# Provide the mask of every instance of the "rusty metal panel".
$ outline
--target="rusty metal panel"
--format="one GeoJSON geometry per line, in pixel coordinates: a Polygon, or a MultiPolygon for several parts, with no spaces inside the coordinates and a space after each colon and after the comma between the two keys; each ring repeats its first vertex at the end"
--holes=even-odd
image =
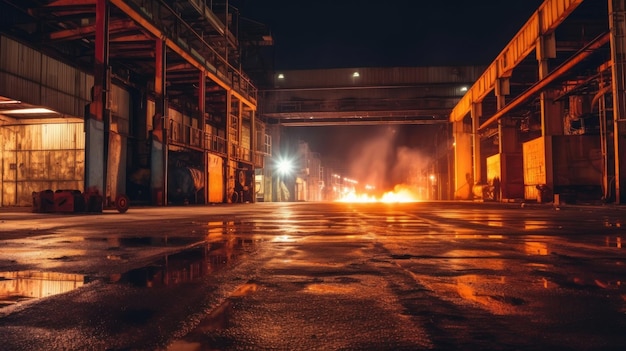
{"type": "Polygon", "coordinates": [[[84,149],[84,135],[82,127],[82,123],[64,123],[62,124],[47,124],[33,125],[17,126],[12,129],[15,133],[17,139],[15,149],[20,150],[44,150],[67,149],[84,149]]]}
{"type": "MultiPolygon", "coordinates": [[[[41,149],[45,150],[64,149],[79,149],[84,150],[85,146],[85,138],[82,123],[66,123],[64,124],[53,124],[37,125],[27,126],[37,132],[40,128],[41,138],[41,149]]],[[[33,141],[38,138],[33,137],[33,141]]]]}
{"type": "Polygon", "coordinates": [[[503,174],[501,178],[502,194],[503,199],[519,199],[524,198],[524,180],[523,161],[523,157],[521,153],[512,153],[510,154],[504,154],[501,160],[502,165],[501,167],[503,174]]]}
{"type": "Polygon", "coordinates": [[[487,157],[486,163],[487,165],[487,172],[486,172],[488,184],[492,182],[494,178],[501,178],[501,163],[500,158],[501,154],[497,154],[487,157]]]}
{"type": "Polygon", "coordinates": [[[60,124],[13,126],[9,128],[0,128],[3,143],[2,150],[2,178],[0,178],[0,188],[2,188],[2,206],[29,206],[32,202],[32,191],[71,189],[81,190],[83,186],[84,172],[84,134],[81,123],[66,123],[60,124]]]}
{"type": "Polygon", "coordinates": [[[111,103],[110,108],[111,112],[121,118],[128,120],[130,115],[130,94],[125,90],[119,86],[113,85],[110,91],[110,99],[111,103]]]}
{"type": "Polygon", "coordinates": [[[112,199],[115,199],[117,195],[126,193],[126,165],[127,145],[127,141],[125,137],[114,132],[109,135],[109,148],[107,168],[107,182],[106,195],[112,199]]]}
{"type": "Polygon", "coordinates": [[[130,94],[125,90],[120,87],[113,85],[111,88],[109,97],[111,102],[110,107],[112,115],[111,122],[111,130],[124,135],[128,135],[129,131],[130,107],[130,94]]]}
{"type": "Polygon", "coordinates": [[[539,138],[526,142],[523,145],[524,182],[524,199],[537,199],[538,193],[536,186],[541,185],[545,185],[547,180],[545,153],[545,143],[550,141],[550,138],[540,137],[539,138]]]}
{"type": "Polygon", "coordinates": [[[241,132],[242,137],[240,142],[240,146],[246,149],[251,149],[251,128],[250,121],[248,120],[243,120],[242,127],[242,134],[241,132]]]}
{"type": "Polygon", "coordinates": [[[216,155],[211,154],[207,154],[208,189],[209,193],[208,200],[209,203],[222,203],[224,198],[224,182],[223,163],[223,159],[216,155]]]}
{"type": "Polygon", "coordinates": [[[603,162],[599,136],[585,135],[576,135],[574,136],[557,136],[553,137],[553,160],[555,176],[554,177],[554,183],[555,187],[572,186],[600,186],[602,183],[602,178],[603,162]]]}

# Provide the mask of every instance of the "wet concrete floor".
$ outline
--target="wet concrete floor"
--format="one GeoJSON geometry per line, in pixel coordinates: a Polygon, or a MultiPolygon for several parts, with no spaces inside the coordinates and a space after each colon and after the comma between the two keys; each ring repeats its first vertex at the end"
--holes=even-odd
{"type": "Polygon", "coordinates": [[[37,214],[24,209],[0,209],[0,350],[470,350],[626,350],[626,251],[621,243],[626,235],[626,208],[442,202],[406,204],[277,203],[149,208],[131,208],[127,213],[107,212],[100,214],[37,214]]]}

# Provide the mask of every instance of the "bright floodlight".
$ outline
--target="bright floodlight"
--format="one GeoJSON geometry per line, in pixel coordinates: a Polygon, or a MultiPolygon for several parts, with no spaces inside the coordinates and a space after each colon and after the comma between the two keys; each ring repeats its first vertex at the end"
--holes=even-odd
{"type": "Polygon", "coordinates": [[[277,168],[280,174],[287,174],[291,173],[293,169],[293,165],[291,160],[283,159],[282,159],[278,161],[277,168]]]}

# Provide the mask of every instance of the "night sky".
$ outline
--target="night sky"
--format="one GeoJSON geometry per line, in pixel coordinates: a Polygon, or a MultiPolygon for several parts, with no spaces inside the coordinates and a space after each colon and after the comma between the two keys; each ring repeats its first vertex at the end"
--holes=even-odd
{"type": "Polygon", "coordinates": [[[275,40],[275,69],[302,69],[360,67],[383,67],[487,64],[491,62],[543,1],[539,0],[440,0],[436,1],[412,0],[370,1],[366,0],[230,0],[231,4],[239,9],[241,16],[268,25],[275,40]]]}
{"type": "MultiPolygon", "coordinates": [[[[367,0],[231,0],[230,4],[239,9],[241,16],[268,25],[274,39],[273,53],[275,70],[338,68],[467,65],[489,65],[543,1],[539,0],[440,0],[436,1],[414,0],[371,1],[367,0]]],[[[397,174],[397,162],[407,154],[406,149],[421,155],[415,162],[421,163],[433,152],[434,144],[432,137],[440,126],[412,125],[408,126],[310,127],[288,128],[288,135],[296,144],[298,139],[307,141],[313,151],[319,152],[325,161],[333,161],[350,169],[362,170],[368,175],[380,172],[381,167],[387,170],[380,175],[388,182],[394,182],[392,174],[397,174]],[[357,165],[350,164],[355,160],[365,160],[357,165]],[[380,150],[381,155],[372,155],[380,150]],[[375,162],[377,157],[383,161],[375,162]]]]}

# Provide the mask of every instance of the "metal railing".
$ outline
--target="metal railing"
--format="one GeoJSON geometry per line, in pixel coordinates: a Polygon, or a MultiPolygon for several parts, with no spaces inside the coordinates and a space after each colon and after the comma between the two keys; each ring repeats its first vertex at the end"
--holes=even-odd
{"type": "MultiPolygon", "coordinates": [[[[227,145],[226,139],[203,131],[200,129],[186,125],[174,120],[169,120],[168,125],[169,130],[168,137],[169,142],[181,145],[212,152],[222,155],[226,155],[227,145]]],[[[257,167],[263,167],[264,161],[264,157],[268,155],[264,150],[258,150],[254,151],[248,148],[242,147],[235,143],[230,143],[230,156],[235,160],[253,163],[257,167]]]]}

